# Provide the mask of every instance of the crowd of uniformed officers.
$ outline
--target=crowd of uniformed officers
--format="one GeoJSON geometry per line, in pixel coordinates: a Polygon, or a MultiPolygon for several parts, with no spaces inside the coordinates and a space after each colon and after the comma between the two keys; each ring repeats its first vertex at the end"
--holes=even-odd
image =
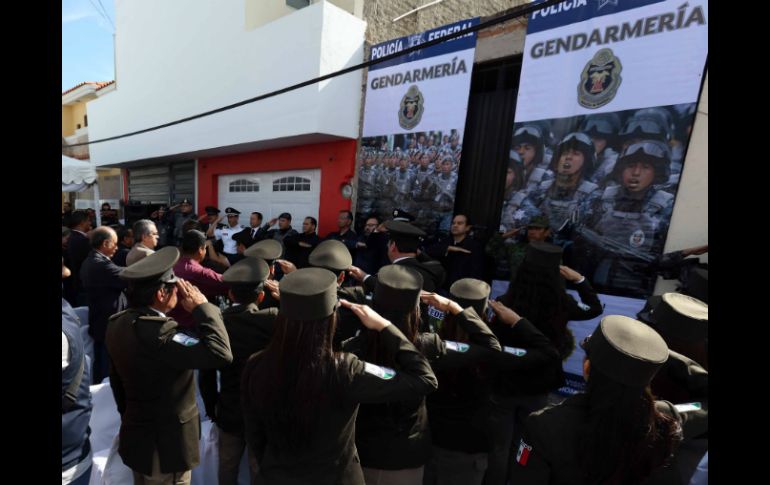
{"type": "Polygon", "coordinates": [[[527,298],[511,307],[489,299],[490,285],[469,277],[453,282],[446,297],[436,292],[445,276],[439,263],[417,256],[419,242],[426,234],[406,221],[386,221],[388,264],[370,275],[354,265],[349,249],[341,241],[325,240],[311,251],[306,269],[283,265],[279,281],[275,269],[285,247],[273,238],[250,245],[241,259],[224,272],[230,306],[223,310],[209,302],[197,287],[176,276],[172,269],[180,256],[176,247],[166,247],[123,269],[119,276],[127,282],[128,308],[110,317],[106,332],[110,383],[121,418],[119,453],[124,463],[133,470],[135,483],[190,483],[191,470],[199,464],[200,413],[208,416],[217,426],[219,449],[219,484],[235,484],[243,451],[247,449],[252,483],[277,484],[563,484],[687,483],[679,452],[689,441],[707,438],[707,353],[699,352],[700,363],[671,349],[685,341],[701,351],[708,319],[706,303],[678,293],[657,302],[656,317],[646,322],[608,314],[584,342],[586,390],[554,406],[548,395],[566,384],[561,363],[575,345],[565,344],[567,320],[596,318],[603,311],[595,291],[582,275],[561,265],[562,249],[547,243],[531,242],[513,287],[527,298]],[[179,305],[192,315],[196,325],[182,327],[168,314],[179,305]],[[665,376],[664,393],[651,394],[650,385],[665,376]],[[204,410],[196,406],[196,369],[204,410]],[[578,289],[579,303],[565,292],[565,284],[578,289]],[[362,282],[354,287],[344,283],[346,278],[362,282]]]}

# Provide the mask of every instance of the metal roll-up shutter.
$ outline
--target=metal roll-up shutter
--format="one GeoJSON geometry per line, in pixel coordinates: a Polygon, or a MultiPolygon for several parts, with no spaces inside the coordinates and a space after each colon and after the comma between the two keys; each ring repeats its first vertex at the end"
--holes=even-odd
{"type": "Polygon", "coordinates": [[[192,200],[194,204],[198,202],[194,200],[195,188],[195,161],[186,161],[170,164],[169,189],[171,202],[175,203],[185,198],[192,200]]]}
{"type": "Polygon", "coordinates": [[[147,205],[166,204],[172,204],[184,198],[193,199],[195,190],[195,161],[183,161],[169,164],[157,165],[128,169],[128,188],[130,201],[147,205]]]}
{"type": "Polygon", "coordinates": [[[166,164],[161,165],[133,168],[128,170],[128,195],[130,201],[145,204],[169,204],[169,166],[166,164]]]}

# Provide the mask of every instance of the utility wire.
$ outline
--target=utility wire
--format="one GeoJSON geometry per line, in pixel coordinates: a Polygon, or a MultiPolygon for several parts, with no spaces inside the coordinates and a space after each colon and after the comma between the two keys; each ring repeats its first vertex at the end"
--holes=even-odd
{"type": "Polygon", "coordinates": [[[108,21],[109,21],[113,28],[113,33],[116,29],[114,24],[102,3],[102,0],[98,0],[99,5],[100,5],[102,10],[108,21]]]}
{"type": "Polygon", "coordinates": [[[484,29],[509,20],[525,16],[534,11],[539,10],[558,3],[564,0],[545,0],[544,2],[536,4],[531,3],[510,9],[486,21],[466,29],[413,46],[392,54],[384,56],[375,60],[371,60],[312,79],[261,95],[215,109],[152,127],[120,135],[70,145],[71,147],[88,145],[120,139],[161,129],[208,116],[229,110],[292,91],[339,76],[388,61],[425,48],[484,29]]]}

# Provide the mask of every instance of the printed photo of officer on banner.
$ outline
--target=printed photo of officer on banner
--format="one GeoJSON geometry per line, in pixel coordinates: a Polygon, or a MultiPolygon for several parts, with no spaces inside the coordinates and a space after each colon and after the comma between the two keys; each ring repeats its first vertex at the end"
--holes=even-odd
{"type": "Polygon", "coordinates": [[[565,248],[565,264],[588,276],[596,288],[603,293],[644,296],[652,292],[656,275],[644,271],[662,252],[682,168],[683,159],[694,119],[695,103],[520,123],[515,124],[508,168],[500,231],[504,233],[517,228],[526,228],[533,220],[548,221],[550,241],[565,248]]]}

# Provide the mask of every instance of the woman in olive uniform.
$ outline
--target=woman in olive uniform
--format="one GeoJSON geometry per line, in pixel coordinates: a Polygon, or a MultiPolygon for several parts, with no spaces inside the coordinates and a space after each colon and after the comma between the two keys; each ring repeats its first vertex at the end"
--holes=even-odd
{"type": "Polygon", "coordinates": [[[421,396],[436,389],[437,382],[426,360],[395,326],[368,307],[343,301],[341,305],[352,310],[368,329],[379,332],[380,339],[385,348],[395,356],[393,369],[363,362],[353,355],[332,351],[337,301],[337,279],[330,271],[318,268],[306,268],[294,272],[282,278],[280,290],[280,311],[271,343],[265,350],[252,356],[244,369],[241,384],[246,438],[249,445],[255,452],[262,477],[267,484],[338,484],[363,485],[364,481],[354,440],[356,414],[360,402],[384,402],[421,396]]]}
{"type": "MultiPolygon", "coordinates": [[[[488,485],[505,485],[509,467],[512,447],[520,438],[524,420],[531,412],[544,408],[548,403],[548,393],[566,385],[561,361],[569,356],[574,348],[574,338],[567,327],[568,321],[592,319],[600,315],[604,309],[595,291],[585,277],[565,266],[561,266],[562,248],[545,242],[531,241],[527,247],[525,257],[506,293],[499,300],[518,315],[524,316],[548,337],[558,351],[560,359],[545,362],[534,370],[520,371],[500,369],[493,390],[490,428],[495,430],[487,479],[488,485]],[[581,302],[577,301],[565,291],[565,280],[571,281],[577,289],[581,302]]],[[[519,338],[503,320],[499,319],[490,326],[503,346],[520,347],[519,338]]]]}
{"type": "MultiPolygon", "coordinates": [[[[492,382],[498,370],[523,373],[549,363],[560,362],[558,353],[548,338],[530,322],[498,302],[488,302],[491,287],[483,281],[469,278],[456,281],[450,288],[451,297],[463,308],[472,307],[486,324],[487,306],[491,306],[496,315],[496,324],[508,327],[516,347],[505,345],[500,352],[488,352],[473,365],[458,369],[435,370],[440,384],[439,389],[427,397],[427,406],[434,452],[426,469],[425,485],[481,485],[487,470],[489,461],[490,438],[496,438],[500,432],[499,428],[488,429],[487,420],[490,409],[489,401],[492,382]]],[[[452,314],[446,316],[438,331],[438,335],[446,341],[469,343],[469,336],[452,314]]]]}
{"type": "Polygon", "coordinates": [[[676,470],[669,465],[675,450],[682,438],[694,434],[703,423],[702,415],[708,413],[698,405],[675,406],[667,401],[655,401],[648,385],[663,364],[692,366],[694,363],[669,350],[661,336],[645,324],[624,316],[613,315],[603,318],[594,333],[581,344],[587,353],[582,369],[587,382],[586,392],[568,398],[561,404],[533,413],[526,421],[524,436],[519,444],[515,462],[512,466],[512,482],[518,484],[600,484],[620,485],[678,483],[681,478],[676,470]]]}
{"type": "MultiPolygon", "coordinates": [[[[430,362],[434,370],[452,368],[472,367],[492,353],[499,353],[500,346],[490,329],[482,322],[472,307],[464,309],[456,302],[432,293],[424,293],[422,299],[439,310],[453,315],[456,323],[468,336],[468,343],[444,341],[436,334],[418,332],[420,319],[419,302],[423,283],[421,274],[411,268],[399,265],[388,265],[379,270],[372,303],[374,309],[389,318],[415,345],[430,362]]],[[[361,407],[356,425],[356,443],[361,455],[361,461],[367,483],[409,485],[422,484],[424,467],[431,453],[431,440],[425,401],[423,396],[413,396],[407,399],[395,400],[386,404],[369,404],[361,407]]],[[[343,349],[351,351],[369,361],[389,366],[393,357],[384,346],[380,336],[370,331],[343,343],[343,349]]]]}
{"type": "MultiPolygon", "coordinates": [[[[240,402],[242,369],[251,355],[267,347],[272,337],[278,312],[276,308],[259,309],[260,304],[264,296],[263,285],[269,274],[268,264],[260,258],[248,257],[233,264],[223,275],[223,281],[230,287],[228,297],[234,304],[222,312],[224,322],[231,344],[233,362],[220,370],[219,386],[217,381],[217,370],[202,368],[199,372],[199,387],[207,414],[217,426],[219,459],[218,480],[220,485],[233,485],[237,484],[240,465],[246,443],[243,431],[243,415],[240,402]]],[[[253,452],[249,449],[248,458],[252,480],[256,480],[257,464],[253,452]]]]}

